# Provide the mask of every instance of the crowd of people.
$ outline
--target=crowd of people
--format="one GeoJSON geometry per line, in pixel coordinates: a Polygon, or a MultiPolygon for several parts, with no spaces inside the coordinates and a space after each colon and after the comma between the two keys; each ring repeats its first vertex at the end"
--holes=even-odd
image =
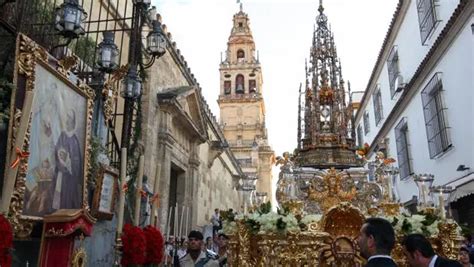
{"type": "Polygon", "coordinates": [[[187,238],[183,237],[177,239],[173,236],[170,236],[165,245],[165,266],[194,267],[223,267],[227,266],[228,248],[228,243],[229,237],[220,231],[222,228],[222,220],[219,209],[215,209],[210,221],[212,226],[212,236],[206,237],[205,242],[203,233],[194,229],[188,234],[187,238]]]}
{"type": "Polygon", "coordinates": [[[199,231],[193,230],[188,234],[187,239],[183,239],[177,241],[173,236],[170,236],[168,242],[166,242],[165,251],[165,265],[168,266],[193,267],[222,267],[227,266],[228,236],[222,233],[218,234],[211,243],[210,241],[204,242],[204,235],[199,231]]]}
{"type": "MultiPolygon", "coordinates": [[[[212,236],[208,236],[205,240],[203,234],[199,231],[194,230],[189,233],[188,237],[177,240],[171,235],[165,246],[166,266],[195,267],[219,267],[228,266],[228,244],[229,238],[220,231],[222,228],[222,218],[217,208],[210,221],[212,225],[212,236]]],[[[367,260],[365,267],[396,267],[397,265],[390,255],[395,245],[395,232],[390,222],[382,218],[369,218],[365,222],[360,230],[359,236],[357,240],[360,250],[361,256],[367,260]]],[[[428,239],[421,234],[411,234],[406,236],[402,242],[403,251],[410,267],[474,267],[474,246],[471,235],[466,235],[460,251],[458,260],[450,260],[437,255],[428,239]]]]}

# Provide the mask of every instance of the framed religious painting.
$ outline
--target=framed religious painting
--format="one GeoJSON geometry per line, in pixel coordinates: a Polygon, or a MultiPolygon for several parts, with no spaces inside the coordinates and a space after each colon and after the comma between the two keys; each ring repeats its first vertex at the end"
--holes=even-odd
{"type": "Polygon", "coordinates": [[[91,210],[92,215],[97,218],[111,220],[114,213],[115,201],[118,191],[118,181],[119,175],[118,171],[106,165],[102,164],[99,173],[99,175],[96,180],[97,185],[94,194],[91,210]]]}
{"type": "Polygon", "coordinates": [[[90,137],[94,94],[91,88],[83,84],[68,71],[72,64],[62,61],[58,61],[51,56],[41,47],[24,35],[20,34],[17,41],[15,80],[16,89],[12,94],[12,110],[9,134],[8,156],[11,164],[6,175],[3,191],[3,197],[8,199],[11,195],[10,201],[4,201],[8,206],[1,209],[9,209],[9,213],[15,218],[14,222],[24,222],[16,228],[23,230],[27,233],[32,224],[27,222],[42,220],[44,215],[50,214],[59,209],[79,209],[87,207],[85,181],[89,171],[90,137]]]}

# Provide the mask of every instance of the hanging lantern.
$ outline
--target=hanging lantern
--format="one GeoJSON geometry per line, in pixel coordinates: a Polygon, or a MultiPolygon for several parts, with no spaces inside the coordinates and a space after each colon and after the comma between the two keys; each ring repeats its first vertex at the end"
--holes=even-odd
{"type": "Polygon", "coordinates": [[[135,99],[140,96],[141,92],[141,80],[137,73],[136,66],[130,66],[127,76],[125,77],[123,81],[121,94],[123,98],[134,99],[135,99]]]}
{"type": "Polygon", "coordinates": [[[99,45],[97,51],[97,63],[99,70],[103,71],[107,73],[110,73],[115,70],[118,66],[118,61],[119,51],[117,46],[114,42],[114,32],[108,31],[103,32],[103,41],[99,45]]]}
{"type": "Polygon", "coordinates": [[[160,57],[165,54],[166,50],[166,44],[167,42],[161,27],[161,23],[157,20],[153,20],[153,29],[148,35],[146,39],[147,41],[147,52],[151,55],[159,58],[160,57]]]}
{"type": "Polygon", "coordinates": [[[82,25],[87,16],[87,14],[81,6],[79,5],[78,0],[64,0],[64,3],[60,7],[56,9],[55,27],[65,38],[78,38],[79,35],[84,35],[85,31],[83,25],[82,25]]]}
{"type": "Polygon", "coordinates": [[[149,6],[151,4],[151,0],[133,0],[133,4],[138,5],[142,5],[149,6]]]}

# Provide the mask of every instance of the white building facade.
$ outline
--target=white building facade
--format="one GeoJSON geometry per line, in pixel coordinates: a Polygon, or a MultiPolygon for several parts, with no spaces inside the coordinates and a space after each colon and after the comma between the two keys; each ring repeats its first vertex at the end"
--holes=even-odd
{"type": "MultiPolygon", "coordinates": [[[[457,189],[450,195],[451,207],[455,207],[455,202],[474,196],[474,144],[473,140],[474,132],[474,62],[474,17],[473,12],[474,0],[400,0],[383,44],[355,118],[356,133],[359,145],[367,142],[370,146],[369,156],[373,156],[375,151],[382,150],[391,157],[396,159],[400,172],[396,182],[398,194],[401,202],[406,203],[419,193],[413,178],[414,174],[434,174],[434,185],[447,185],[457,189]]],[[[454,215],[463,223],[467,223],[474,229],[474,203],[469,207],[459,211],[465,217],[454,215]]]]}

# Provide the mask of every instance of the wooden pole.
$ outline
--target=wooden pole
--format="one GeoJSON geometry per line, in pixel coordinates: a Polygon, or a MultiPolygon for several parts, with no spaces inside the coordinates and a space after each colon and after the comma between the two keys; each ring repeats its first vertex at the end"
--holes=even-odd
{"type": "Polygon", "coordinates": [[[143,181],[144,161],[144,155],[141,155],[139,159],[139,164],[137,176],[137,182],[135,200],[134,220],[134,224],[135,226],[139,226],[140,213],[141,203],[141,193],[143,185],[143,181]]]}
{"type": "Polygon", "coordinates": [[[153,190],[154,198],[155,198],[153,202],[152,203],[152,212],[151,210],[152,216],[151,225],[155,226],[156,227],[157,226],[158,218],[154,216],[156,214],[159,207],[160,200],[160,196],[158,194],[160,178],[161,166],[162,165],[158,163],[156,168],[156,172],[153,190]]]}
{"type": "Polygon", "coordinates": [[[127,149],[122,147],[121,152],[121,164],[120,171],[119,192],[119,202],[117,224],[117,231],[119,237],[122,233],[124,216],[125,196],[125,192],[124,187],[126,184],[126,173],[127,153],[127,149]]]}
{"type": "MultiPolygon", "coordinates": [[[[28,128],[31,115],[31,110],[33,99],[34,93],[31,91],[26,91],[22,110],[22,114],[20,120],[20,126],[15,137],[15,143],[9,160],[8,165],[16,160],[18,156],[15,150],[18,149],[22,150],[23,148],[25,136],[28,128]]],[[[4,181],[0,213],[7,213],[9,208],[14,189],[17,172],[21,165],[15,168],[8,167],[6,174],[6,180],[4,181]]]]}

